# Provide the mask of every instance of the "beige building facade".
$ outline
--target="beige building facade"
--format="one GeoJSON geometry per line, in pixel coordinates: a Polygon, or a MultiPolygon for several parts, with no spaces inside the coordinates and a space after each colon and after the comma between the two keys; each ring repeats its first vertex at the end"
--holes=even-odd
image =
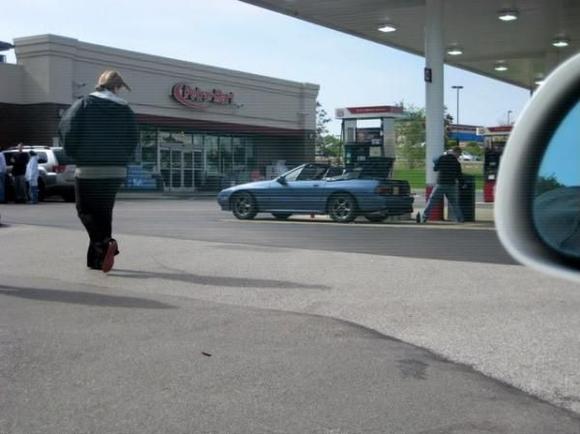
{"type": "Polygon", "coordinates": [[[140,129],[140,143],[130,170],[127,187],[137,189],[162,188],[169,191],[216,190],[224,186],[265,176],[268,167],[283,159],[290,166],[314,159],[314,141],[316,117],[316,103],[319,87],[313,84],[295,82],[91,44],[56,35],[43,35],[14,39],[17,64],[0,64],[0,146],[7,147],[20,142],[33,145],[53,146],[58,144],[57,127],[63,113],[75,100],[93,92],[97,76],[105,69],[117,69],[133,89],[123,95],[136,113],[140,129]]]}

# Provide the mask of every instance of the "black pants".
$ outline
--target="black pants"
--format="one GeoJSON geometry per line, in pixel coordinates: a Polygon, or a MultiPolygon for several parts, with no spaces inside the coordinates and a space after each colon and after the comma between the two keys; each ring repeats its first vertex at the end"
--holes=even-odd
{"type": "Polygon", "coordinates": [[[108,243],[112,236],[112,217],[115,200],[116,195],[124,179],[79,179],[77,178],[75,182],[76,204],[78,216],[85,227],[89,236],[90,240],[87,256],[87,266],[93,268],[100,268],[101,263],[108,243]]]}

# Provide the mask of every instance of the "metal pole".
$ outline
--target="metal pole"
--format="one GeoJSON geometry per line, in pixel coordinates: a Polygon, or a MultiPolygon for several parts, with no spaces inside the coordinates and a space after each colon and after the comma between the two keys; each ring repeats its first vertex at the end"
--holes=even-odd
{"type": "Polygon", "coordinates": [[[459,119],[459,93],[460,89],[459,85],[456,89],[456,112],[457,118],[456,122],[459,126],[460,123],[459,119]]]}
{"type": "Polygon", "coordinates": [[[443,12],[444,8],[443,0],[426,0],[425,4],[426,8],[425,14],[426,18],[425,36],[426,78],[425,88],[426,96],[426,182],[428,186],[434,186],[436,182],[436,174],[433,170],[433,160],[444,152],[444,130],[443,126],[444,112],[444,67],[444,55],[445,51],[444,40],[443,12]]]}
{"type": "Polygon", "coordinates": [[[463,88],[464,87],[459,85],[455,85],[451,88],[456,90],[456,124],[460,124],[459,115],[460,117],[459,106],[459,93],[463,88]]]}

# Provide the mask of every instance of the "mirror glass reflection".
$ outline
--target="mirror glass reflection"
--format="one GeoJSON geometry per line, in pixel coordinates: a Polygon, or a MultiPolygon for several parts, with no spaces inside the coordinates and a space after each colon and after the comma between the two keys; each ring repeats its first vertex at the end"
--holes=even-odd
{"type": "Polygon", "coordinates": [[[535,189],[533,208],[535,227],[544,241],[560,252],[580,259],[580,103],[577,103],[564,118],[551,138],[540,166],[535,189]]]}

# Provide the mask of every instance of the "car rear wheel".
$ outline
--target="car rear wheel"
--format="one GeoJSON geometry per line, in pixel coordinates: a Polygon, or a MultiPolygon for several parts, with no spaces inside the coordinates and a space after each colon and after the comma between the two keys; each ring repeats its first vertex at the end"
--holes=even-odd
{"type": "Polygon", "coordinates": [[[272,213],[272,214],[276,219],[281,220],[286,220],[293,214],[289,213],[283,213],[275,212],[277,213],[272,213]]]}
{"type": "Polygon", "coordinates": [[[366,214],[365,217],[368,221],[373,222],[383,222],[388,216],[384,214],[377,213],[375,214],[366,214]]]}
{"type": "Polygon", "coordinates": [[[239,219],[246,220],[253,219],[256,215],[258,211],[254,197],[250,193],[244,192],[236,193],[232,199],[231,198],[232,209],[234,216],[239,219]]]}
{"type": "Polygon", "coordinates": [[[353,221],[356,217],[356,201],[350,194],[336,194],[329,199],[328,210],[329,215],[333,221],[341,223],[347,223],[353,221]]]}

